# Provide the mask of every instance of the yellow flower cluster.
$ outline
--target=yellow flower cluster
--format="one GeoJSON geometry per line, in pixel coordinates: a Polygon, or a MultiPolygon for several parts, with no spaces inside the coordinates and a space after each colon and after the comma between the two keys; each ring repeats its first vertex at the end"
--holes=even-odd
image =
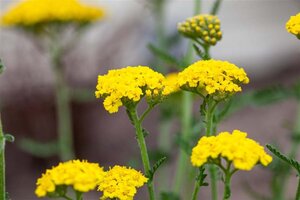
{"type": "Polygon", "coordinates": [[[167,74],[165,78],[166,78],[164,84],[164,89],[162,94],[164,95],[168,95],[172,93],[174,93],[180,90],[180,88],[178,84],[178,73],[174,72],[173,73],[167,74]]]}
{"type": "MultiPolygon", "coordinates": [[[[146,95],[147,99],[153,99],[162,97],[164,88],[165,77],[161,74],[152,70],[148,67],[144,66],[137,66],[135,67],[130,66],[121,69],[111,70],[105,75],[99,75],[95,94],[97,98],[101,97],[105,98],[104,103],[104,108],[110,113],[114,113],[118,111],[119,107],[128,103],[135,103],[140,101],[142,97],[146,95]]],[[[169,91],[164,91],[165,96],[169,91]]]]}
{"type": "Polygon", "coordinates": [[[241,91],[240,84],[245,84],[249,83],[249,79],[247,75],[243,69],[238,67],[237,66],[226,61],[212,60],[201,60],[191,65],[178,74],[178,83],[181,88],[187,90],[195,92],[200,94],[204,96],[211,95],[215,98],[224,98],[231,94],[241,91]]]}
{"type": "Polygon", "coordinates": [[[300,13],[296,14],[298,15],[292,16],[290,18],[286,24],[286,28],[289,33],[293,34],[298,37],[299,40],[300,38],[300,13]]]}
{"type": "Polygon", "coordinates": [[[105,174],[103,170],[98,164],[94,163],[88,163],[87,161],[74,160],[63,163],[61,163],[57,166],[51,169],[46,171],[42,176],[42,177],[37,180],[37,187],[34,193],[39,197],[43,197],[50,193],[55,192],[57,186],[73,186],[74,190],[81,192],[87,192],[94,189],[97,185],[103,178],[105,174]]]}
{"type": "Polygon", "coordinates": [[[188,38],[197,39],[201,39],[204,44],[213,45],[215,45],[222,37],[222,33],[220,29],[220,21],[217,16],[211,15],[199,15],[191,18],[189,18],[184,22],[178,24],[178,31],[188,38]]]}
{"type": "Polygon", "coordinates": [[[138,188],[142,186],[146,183],[148,179],[140,172],[137,171],[133,169],[120,166],[115,166],[109,170],[106,174],[103,180],[99,183],[99,187],[98,190],[103,192],[103,197],[102,195],[101,199],[110,199],[117,198],[121,200],[132,200],[137,191],[136,188],[138,188]]]}
{"type": "Polygon", "coordinates": [[[8,10],[1,18],[1,24],[9,26],[31,26],[48,23],[55,22],[73,22],[84,23],[96,20],[104,16],[104,9],[81,4],[78,0],[24,0],[8,10]]]}
{"type": "Polygon", "coordinates": [[[263,147],[261,146],[255,141],[251,139],[247,138],[247,133],[238,130],[234,130],[231,135],[229,132],[221,132],[218,136],[202,137],[192,151],[191,160],[193,166],[199,167],[210,161],[210,159],[216,159],[222,157],[229,161],[232,161],[235,168],[242,170],[251,170],[256,164],[260,163],[265,166],[266,166],[272,161],[272,157],[265,152],[263,147]]]}

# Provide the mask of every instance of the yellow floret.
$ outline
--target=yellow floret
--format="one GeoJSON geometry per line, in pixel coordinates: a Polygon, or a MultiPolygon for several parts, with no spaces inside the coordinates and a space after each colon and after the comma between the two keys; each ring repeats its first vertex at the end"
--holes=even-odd
{"type": "Polygon", "coordinates": [[[4,14],[1,18],[1,24],[9,26],[31,26],[45,24],[54,22],[71,23],[69,22],[85,23],[90,22],[102,18],[104,15],[104,10],[101,8],[94,7],[82,4],[77,0],[26,0],[18,2],[18,4],[12,7],[7,11],[4,14]]]}
{"type": "Polygon", "coordinates": [[[178,31],[185,36],[189,38],[195,39],[199,39],[205,44],[210,45],[214,45],[219,41],[220,41],[222,37],[222,33],[220,30],[220,21],[217,16],[211,15],[206,15],[208,14],[204,15],[201,15],[195,16],[192,18],[187,19],[185,22],[179,23],[178,24],[178,31]]]}
{"type": "Polygon", "coordinates": [[[50,193],[55,192],[57,186],[72,186],[76,191],[83,192],[87,192],[94,189],[97,185],[104,177],[105,173],[101,167],[96,163],[88,163],[87,161],[74,160],[63,163],[60,163],[59,165],[48,170],[42,176],[42,177],[37,180],[37,187],[35,192],[38,197],[43,197],[50,193]]]}
{"type": "Polygon", "coordinates": [[[199,167],[205,164],[214,159],[216,159],[220,157],[232,162],[235,168],[241,170],[251,170],[255,165],[259,163],[266,166],[272,161],[272,157],[265,152],[263,147],[255,141],[251,139],[247,138],[247,133],[238,130],[234,130],[231,135],[229,132],[221,132],[220,135],[207,137],[205,136],[200,139],[197,145],[193,148],[191,158],[192,166],[199,167]]]}
{"type": "Polygon", "coordinates": [[[300,13],[296,14],[298,15],[292,16],[290,18],[286,24],[286,28],[288,32],[296,36],[300,39],[300,13]]]}
{"type": "Polygon", "coordinates": [[[137,191],[137,188],[141,187],[146,183],[148,179],[140,172],[133,169],[120,166],[117,165],[110,169],[106,174],[103,180],[99,182],[99,185],[98,190],[103,192],[103,196],[99,199],[105,200],[106,199],[110,199],[117,198],[121,200],[132,200],[137,191]]]}
{"type": "Polygon", "coordinates": [[[170,88],[165,84],[169,84],[163,75],[159,73],[154,71],[146,66],[129,66],[121,69],[114,70],[110,70],[107,74],[98,76],[98,83],[96,89],[95,96],[98,98],[105,97],[104,104],[104,108],[110,113],[117,112],[120,106],[130,104],[135,104],[139,102],[145,95],[147,100],[160,99],[172,92],[170,88]]]}
{"type": "Polygon", "coordinates": [[[237,66],[226,61],[210,60],[201,60],[191,65],[178,74],[178,83],[181,88],[187,90],[191,91],[196,92],[204,96],[209,95],[213,96],[216,99],[225,98],[230,95],[235,93],[241,91],[240,84],[245,84],[249,83],[249,79],[247,75],[243,69],[238,67],[237,66]]]}

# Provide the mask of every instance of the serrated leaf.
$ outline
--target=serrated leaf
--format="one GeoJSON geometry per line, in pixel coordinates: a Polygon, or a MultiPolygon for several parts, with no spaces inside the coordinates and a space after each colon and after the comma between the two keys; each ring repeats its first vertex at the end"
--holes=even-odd
{"type": "Polygon", "coordinates": [[[160,200],[180,200],[179,196],[176,194],[172,192],[161,192],[160,195],[160,200]]]}
{"type": "Polygon", "coordinates": [[[196,178],[197,183],[200,187],[203,186],[207,186],[210,185],[206,182],[205,181],[206,176],[207,178],[207,174],[205,174],[205,169],[202,165],[199,169],[199,173],[196,178]]]}
{"type": "Polygon", "coordinates": [[[152,44],[148,44],[148,46],[147,46],[150,51],[156,56],[166,62],[170,64],[176,65],[176,66],[180,65],[180,62],[174,57],[168,53],[161,49],[160,49],[152,44]]]}
{"type": "Polygon", "coordinates": [[[39,142],[31,139],[23,138],[18,144],[22,150],[35,156],[44,158],[47,157],[53,156],[57,154],[59,149],[57,141],[45,143],[39,142]]]}
{"type": "Polygon", "coordinates": [[[152,182],[154,175],[157,170],[164,162],[167,158],[168,157],[163,157],[161,158],[154,164],[152,168],[148,173],[149,182],[152,182]]]}
{"type": "Polygon", "coordinates": [[[149,135],[149,131],[147,131],[147,130],[143,128],[142,131],[144,138],[145,138],[149,135]]]}
{"type": "Polygon", "coordinates": [[[300,174],[300,166],[299,162],[291,158],[289,158],[283,154],[277,149],[271,145],[269,144],[266,145],[266,146],[272,153],[283,161],[285,162],[295,169],[298,173],[299,176],[300,174]]]}

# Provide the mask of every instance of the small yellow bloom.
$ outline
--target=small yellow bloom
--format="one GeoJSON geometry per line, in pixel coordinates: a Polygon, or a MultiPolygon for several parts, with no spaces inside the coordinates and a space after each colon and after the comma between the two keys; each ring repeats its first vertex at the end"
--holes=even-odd
{"type": "Polygon", "coordinates": [[[220,30],[220,21],[217,16],[211,15],[199,15],[188,19],[184,22],[178,24],[178,31],[185,36],[189,38],[195,39],[199,39],[205,44],[210,45],[214,45],[219,41],[221,40],[222,36],[222,34],[220,30]]]}
{"type": "Polygon", "coordinates": [[[98,190],[103,192],[103,196],[99,199],[105,200],[106,199],[110,199],[117,198],[121,200],[133,200],[133,198],[137,191],[137,188],[141,187],[146,183],[148,179],[140,172],[133,169],[120,166],[117,165],[112,168],[108,171],[107,171],[105,176],[103,180],[99,182],[99,185],[98,190]]]}
{"type": "Polygon", "coordinates": [[[214,159],[220,158],[224,158],[228,161],[232,161],[235,168],[241,170],[251,170],[255,165],[259,163],[266,167],[272,160],[272,157],[265,152],[263,147],[255,141],[251,139],[247,138],[247,133],[238,130],[234,130],[231,135],[229,132],[221,132],[219,135],[207,137],[205,136],[200,139],[197,145],[193,148],[191,158],[192,166],[199,167],[209,162],[214,162],[214,159]]]}
{"type": "Polygon", "coordinates": [[[181,88],[187,90],[199,93],[203,96],[209,95],[213,96],[216,100],[221,98],[225,98],[237,92],[241,91],[240,84],[245,84],[249,83],[249,79],[247,75],[243,69],[238,67],[237,66],[226,61],[210,60],[201,60],[191,65],[178,74],[178,83],[181,88]]]}
{"type": "Polygon", "coordinates": [[[25,27],[37,25],[41,25],[49,23],[55,23],[59,22],[62,23],[69,23],[73,22],[80,23],[85,23],[97,20],[104,16],[104,11],[102,8],[94,7],[82,4],[77,0],[25,0],[18,3],[18,4],[12,7],[7,11],[4,14],[1,18],[1,24],[9,26],[18,26],[25,27]]]}
{"type": "Polygon", "coordinates": [[[37,180],[37,187],[34,193],[39,197],[45,197],[49,193],[55,192],[57,186],[72,186],[76,191],[83,192],[87,192],[94,189],[97,185],[104,177],[105,173],[101,167],[96,163],[89,163],[86,161],[72,160],[67,162],[61,163],[57,166],[47,170],[42,176],[42,177],[37,180]]]}
{"type": "Polygon", "coordinates": [[[98,76],[98,82],[95,94],[97,98],[105,97],[104,103],[104,107],[109,113],[113,113],[117,112],[120,106],[130,104],[135,104],[139,102],[145,95],[147,100],[151,100],[155,99],[159,100],[170,93],[170,89],[164,90],[166,81],[164,76],[159,73],[154,71],[148,67],[144,66],[137,66],[135,67],[130,66],[121,69],[113,70],[109,70],[108,74],[98,76]]]}
{"type": "Polygon", "coordinates": [[[292,16],[290,18],[286,24],[286,28],[288,32],[294,35],[300,39],[300,13],[296,14],[298,15],[292,16]]]}
{"type": "Polygon", "coordinates": [[[162,93],[164,95],[170,95],[168,94],[174,93],[180,90],[180,88],[178,84],[178,73],[174,72],[173,73],[167,74],[166,77],[164,84],[165,85],[164,89],[162,93]]]}

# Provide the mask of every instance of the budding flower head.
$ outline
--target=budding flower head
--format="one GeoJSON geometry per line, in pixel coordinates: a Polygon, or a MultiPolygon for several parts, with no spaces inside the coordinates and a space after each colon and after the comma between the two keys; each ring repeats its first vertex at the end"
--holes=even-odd
{"type": "Polygon", "coordinates": [[[193,148],[191,158],[192,166],[199,167],[207,163],[214,163],[216,160],[216,163],[220,164],[220,159],[223,158],[228,162],[232,162],[235,168],[241,170],[250,170],[257,164],[261,164],[266,167],[272,161],[272,157],[264,151],[264,147],[255,141],[251,139],[247,138],[247,133],[243,132],[239,130],[235,130],[231,133],[227,132],[222,132],[216,136],[202,137],[199,141],[197,145],[193,148]]]}
{"type": "Polygon", "coordinates": [[[209,45],[216,45],[217,42],[221,40],[222,36],[221,28],[220,25],[220,21],[217,16],[205,14],[206,15],[198,15],[191,18],[189,18],[185,21],[178,24],[178,31],[186,37],[193,39],[200,39],[204,44],[209,45]]]}
{"type": "Polygon", "coordinates": [[[288,32],[294,35],[299,39],[300,39],[300,13],[296,14],[298,15],[292,16],[290,18],[286,24],[286,28],[288,32]]]}

